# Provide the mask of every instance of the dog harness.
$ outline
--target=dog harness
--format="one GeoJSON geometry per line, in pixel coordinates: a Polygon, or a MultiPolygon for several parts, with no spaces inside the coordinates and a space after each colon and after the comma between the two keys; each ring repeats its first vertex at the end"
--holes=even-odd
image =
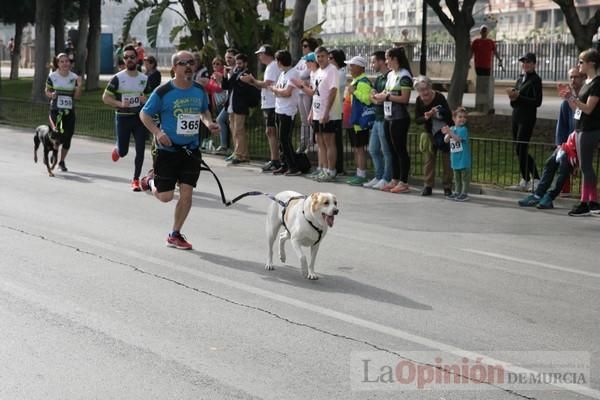
{"type": "MultiPolygon", "coordinates": [[[[282,201],[277,199],[273,196],[267,196],[271,199],[278,202],[281,207],[282,205],[282,210],[281,214],[282,224],[286,231],[291,234],[285,222],[285,216],[287,208],[292,201],[302,199],[306,200],[307,196],[298,196],[292,197],[285,203],[282,201]]],[[[309,224],[318,234],[318,238],[312,246],[316,246],[320,241],[322,237],[323,231],[314,225],[306,216],[304,211],[304,207],[302,207],[302,213],[305,219],[309,224]]]]}

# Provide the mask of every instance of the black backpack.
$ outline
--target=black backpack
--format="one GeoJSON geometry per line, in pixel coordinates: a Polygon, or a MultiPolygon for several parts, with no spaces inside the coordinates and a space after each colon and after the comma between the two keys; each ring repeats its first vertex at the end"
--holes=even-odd
{"type": "Polygon", "coordinates": [[[306,153],[302,152],[300,153],[295,153],[295,160],[297,168],[304,174],[309,172],[311,168],[310,160],[306,154],[306,153]]]}

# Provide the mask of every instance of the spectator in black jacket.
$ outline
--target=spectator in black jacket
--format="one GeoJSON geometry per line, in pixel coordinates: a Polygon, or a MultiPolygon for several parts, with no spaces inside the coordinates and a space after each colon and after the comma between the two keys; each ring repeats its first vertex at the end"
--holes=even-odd
{"type": "Polygon", "coordinates": [[[255,90],[252,86],[242,81],[240,77],[248,74],[247,66],[248,62],[248,57],[244,54],[240,54],[235,55],[236,65],[230,76],[224,75],[222,83],[222,88],[229,91],[228,105],[226,105],[229,115],[229,123],[232,134],[234,145],[234,151],[227,161],[234,165],[249,162],[249,157],[247,139],[247,134],[245,128],[245,122],[246,118],[249,113],[251,98],[254,94],[255,90]]]}
{"type": "Polygon", "coordinates": [[[518,157],[521,176],[521,180],[519,184],[510,188],[521,190],[531,189],[535,190],[540,178],[536,167],[535,162],[528,152],[528,146],[537,118],[537,108],[541,106],[542,102],[542,81],[535,71],[536,65],[536,55],[533,53],[527,53],[518,60],[522,63],[522,67],[524,74],[521,75],[512,89],[507,89],[507,93],[513,110],[512,117],[512,129],[516,152],[518,157]],[[529,179],[533,177],[533,182],[529,179]]]}

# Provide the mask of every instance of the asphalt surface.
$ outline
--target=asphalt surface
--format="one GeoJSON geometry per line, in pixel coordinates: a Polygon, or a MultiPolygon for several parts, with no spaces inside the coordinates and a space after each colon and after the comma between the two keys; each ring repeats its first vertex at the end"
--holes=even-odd
{"type": "MultiPolygon", "coordinates": [[[[220,158],[205,157],[222,181],[228,198],[252,189],[272,193],[290,189],[305,193],[329,190],[337,195],[341,212],[322,244],[316,265],[319,281],[307,281],[301,277],[298,260],[288,245],[287,265],[276,260],[276,270],[265,271],[265,211],[270,199],[250,196],[229,209],[222,206],[213,177],[203,172],[195,192],[193,206],[183,231],[195,248],[189,252],[166,248],[164,242],[172,222],[174,203],[163,204],[147,193],[130,192],[133,153],[115,163],[110,160],[111,143],[75,138],[67,162],[70,171],[49,178],[42,164],[33,164],[31,131],[0,127],[0,332],[0,399],[446,399],[600,399],[600,309],[599,218],[570,218],[563,207],[546,212],[518,208],[513,200],[474,195],[470,203],[449,202],[438,193],[427,199],[417,194],[396,195],[333,183],[319,184],[303,177],[277,177],[260,173],[256,166],[227,167],[220,158]],[[592,360],[587,382],[567,388],[547,385],[524,388],[498,384],[472,384],[467,391],[454,387],[417,389],[395,383],[364,385],[364,370],[352,360],[366,352],[370,358],[387,357],[426,365],[431,354],[442,354],[445,361],[484,356],[511,363],[510,370],[526,367],[528,357],[538,351],[554,352],[579,351],[592,360]]],[[[380,374],[369,370],[367,382],[380,374]]]]}

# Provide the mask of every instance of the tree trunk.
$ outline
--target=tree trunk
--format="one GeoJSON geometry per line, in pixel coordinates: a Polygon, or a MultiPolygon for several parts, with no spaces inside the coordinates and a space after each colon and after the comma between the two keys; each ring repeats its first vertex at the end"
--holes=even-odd
{"type": "Polygon", "coordinates": [[[453,110],[462,105],[463,97],[467,81],[469,61],[470,57],[470,37],[469,28],[460,25],[455,27],[455,41],[456,47],[455,60],[455,64],[451,80],[451,85],[448,94],[448,103],[452,110],[453,110]]]}
{"type": "Polygon", "coordinates": [[[88,50],[88,55],[86,63],[86,67],[87,75],[85,85],[86,91],[97,89],[99,88],[100,60],[100,45],[101,23],[101,6],[102,0],[91,0],[89,10],[90,25],[89,30],[87,50],[88,50]]]}
{"type": "Polygon", "coordinates": [[[44,102],[46,99],[44,92],[46,82],[48,75],[48,65],[50,53],[50,31],[52,16],[52,2],[45,0],[36,0],[35,36],[35,57],[34,76],[32,90],[32,101],[44,102]]]}
{"type": "Polygon", "coordinates": [[[574,38],[575,43],[579,51],[583,51],[592,48],[593,44],[592,40],[600,25],[600,11],[596,11],[596,12],[585,25],[581,23],[574,4],[573,1],[557,1],[553,1],[558,4],[564,15],[565,19],[570,31],[574,38]]]}
{"type": "Polygon", "coordinates": [[[65,33],[64,4],[64,0],[55,0],[55,8],[54,13],[53,24],[55,32],[55,44],[54,53],[58,54],[65,51],[65,33]]]}
{"type": "Polygon", "coordinates": [[[301,42],[304,32],[304,21],[307,8],[311,0],[296,0],[289,26],[289,47],[293,60],[298,61],[302,55],[301,42]]]}
{"type": "Polygon", "coordinates": [[[15,25],[14,48],[12,57],[11,58],[11,62],[10,79],[14,80],[18,79],[19,66],[21,57],[21,50],[23,35],[23,31],[25,24],[21,18],[16,21],[15,25]]]}
{"type": "MultiPolygon", "coordinates": [[[[182,0],[182,6],[187,19],[191,22],[196,22],[200,20],[196,12],[194,4],[194,0],[182,0]]],[[[202,49],[204,46],[203,31],[195,28],[189,27],[192,38],[198,49],[202,49]]]]}
{"type": "Polygon", "coordinates": [[[224,40],[226,31],[223,25],[223,15],[228,11],[226,3],[220,0],[208,0],[204,11],[213,40],[216,51],[216,54],[223,56],[227,48],[224,40]]]}
{"type": "Polygon", "coordinates": [[[78,37],[76,45],[75,64],[74,71],[79,75],[83,77],[86,72],[85,67],[87,56],[87,46],[89,27],[89,20],[90,0],[80,0],[79,20],[78,27],[78,37]]]}

